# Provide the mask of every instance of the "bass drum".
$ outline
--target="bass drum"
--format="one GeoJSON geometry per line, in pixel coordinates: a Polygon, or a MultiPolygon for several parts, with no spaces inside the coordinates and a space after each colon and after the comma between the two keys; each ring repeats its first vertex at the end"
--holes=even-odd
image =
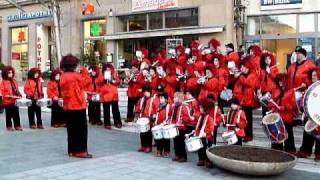
{"type": "Polygon", "coordinates": [[[318,81],[314,83],[307,89],[303,102],[303,106],[305,114],[307,117],[319,125],[320,125],[320,113],[319,109],[320,101],[320,81],[318,81]]]}

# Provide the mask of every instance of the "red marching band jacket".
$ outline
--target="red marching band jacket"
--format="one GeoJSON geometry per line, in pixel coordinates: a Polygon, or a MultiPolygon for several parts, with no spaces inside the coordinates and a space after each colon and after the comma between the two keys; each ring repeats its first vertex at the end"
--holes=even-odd
{"type": "Polygon", "coordinates": [[[232,52],[228,54],[225,56],[226,61],[229,62],[233,61],[238,69],[240,68],[240,58],[238,52],[232,52]]]}
{"type": "Polygon", "coordinates": [[[43,98],[44,96],[42,85],[40,78],[36,78],[38,79],[27,79],[24,86],[24,91],[27,97],[34,98],[32,99],[37,100],[43,98]],[[36,84],[38,84],[38,87],[36,87],[36,84]],[[37,88],[38,90],[40,92],[37,92],[37,88]]]}
{"type": "Polygon", "coordinates": [[[233,130],[235,131],[237,136],[240,137],[245,137],[245,128],[247,124],[247,122],[245,114],[242,110],[230,110],[227,115],[226,118],[226,122],[227,128],[229,131],[233,130]]]}
{"type": "Polygon", "coordinates": [[[191,121],[187,124],[192,126],[195,127],[197,123],[196,119],[197,120],[200,115],[200,111],[198,103],[199,102],[195,99],[185,100],[185,105],[187,105],[189,109],[188,114],[191,120],[191,121]]]}
{"type": "Polygon", "coordinates": [[[48,98],[52,99],[56,97],[59,98],[60,98],[58,88],[58,83],[60,83],[55,80],[50,80],[47,85],[47,94],[48,98]]]}
{"type": "Polygon", "coordinates": [[[98,81],[100,97],[100,101],[103,102],[108,102],[117,101],[119,100],[118,93],[118,87],[120,83],[120,79],[118,77],[115,73],[116,72],[112,72],[111,74],[112,78],[113,79],[111,80],[115,82],[108,82],[105,81],[103,76],[100,76],[98,81]]]}
{"type": "MultiPolygon", "coordinates": [[[[156,99],[156,96],[151,96],[151,97],[147,99],[144,97],[140,98],[136,105],[135,106],[134,112],[139,114],[139,117],[146,117],[152,119],[154,119],[156,115],[157,111],[157,110],[159,106],[156,99]]],[[[153,125],[152,121],[150,121],[150,127],[154,126],[153,125]]]]}
{"type": "Polygon", "coordinates": [[[218,98],[218,83],[219,83],[217,78],[213,77],[209,79],[203,84],[199,86],[201,86],[200,90],[199,99],[204,99],[208,97],[208,95],[213,94],[216,99],[218,98]]]}
{"type": "Polygon", "coordinates": [[[307,87],[312,84],[311,79],[308,78],[308,74],[311,70],[316,68],[315,64],[311,61],[313,60],[306,60],[301,63],[302,64],[295,63],[290,65],[287,75],[288,75],[287,81],[288,79],[287,85],[287,89],[297,88],[298,87],[303,83],[305,83],[307,87]]]}
{"type": "Polygon", "coordinates": [[[139,98],[143,96],[142,89],[142,88],[145,83],[145,79],[142,73],[138,73],[128,84],[130,85],[128,85],[127,96],[130,98],[139,98]]]}
{"type": "Polygon", "coordinates": [[[179,129],[185,130],[187,125],[193,118],[194,117],[190,117],[190,110],[188,106],[184,105],[183,104],[177,107],[173,104],[173,112],[171,118],[171,124],[175,124],[179,129]]]}
{"type": "MultiPolygon", "coordinates": [[[[92,70],[95,71],[96,75],[94,77],[90,76],[91,81],[89,89],[90,92],[94,93],[99,93],[100,87],[99,83],[100,83],[101,78],[104,78],[101,76],[103,76],[99,67],[98,66],[94,66],[92,70]]],[[[92,95],[93,94],[89,93],[87,97],[88,100],[92,100],[92,95]]]]}
{"type": "Polygon", "coordinates": [[[241,105],[244,106],[250,107],[254,107],[256,103],[255,100],[255,91],[256,85],[258,78],[256,74],[257,73],[250,73],[250,74],[246,76],[244,75],[240,75],[240,76],[236,83],[234,87],[233,93],[235,98],[239,100],[241,105]]]}
{"type": "Polygon", "coordinates": [[[8,79],[3,79],[1,83],[1,92],[3,100],[2,101],[2,105],[5,106],[14,104],[16,100],[15,98],[7,97],[10,96],[21,96],[20,91],[19,93],[18,85],[15,79],[10,80],[8,79]]]}
{"type": "Polygon", "coordinates": [[[218,106],[215,106],[214,110],[205,115],[200,115],[195,129],[195,136],[199,136],[202,129],[203,129],[204,132],[207,139],[212,139],[214,130],[218,127],[221,122],[222,116],[221,117],[221,112],[218,106]]]}
{"type": "Polygon", "coordinates": [[[155,125],[159,125],[163,123],[168,120],[169,120],[169,119],[172,115],[172,106],[171,104],[167,104],[165,107],[159,108],[156,114],[155,125]]]}

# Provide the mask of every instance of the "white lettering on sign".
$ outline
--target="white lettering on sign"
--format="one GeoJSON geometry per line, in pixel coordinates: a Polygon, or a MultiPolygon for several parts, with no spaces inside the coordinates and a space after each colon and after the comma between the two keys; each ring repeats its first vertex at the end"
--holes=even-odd
{"type": "Polygon", "coordinates": [[[140,11],[156,10],[161,9],[166,9],[171,8],[178,7],[178,0],[132,0],[132,10],[133,12],[140,11]]]}
{"type": "Polygon", "coordinates": [[[49,11],[39,11],[26,13],[20,12],[19,13],[15,15],[11,15],[7,17],[7,21],[10,22],[25,20],[32,19],[43,18],[47,17],[51,17],[52,15],[52,11],[48,10],[49,11]]]}

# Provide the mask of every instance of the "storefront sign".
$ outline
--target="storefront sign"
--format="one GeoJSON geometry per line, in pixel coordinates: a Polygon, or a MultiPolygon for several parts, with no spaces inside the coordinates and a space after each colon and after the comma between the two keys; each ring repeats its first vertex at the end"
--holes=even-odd
{"type": "Polygon", "coordinates": [[[46,11],[38,11],[26,13],[21,12],[21,10],[18,14],[14,15],[11,15],[7,17],[7,21],[10,22],[26,20],[33,19],[43,18],[47,17],[51,17],[52,15],[52,11],[48,11],[50,10],[46,11]]]}
{"type": "Polygon", "coordinates": [[[261,10],[266,10],[283,9],[289,9],[298,8],[302,8],[302,0],[260,0],[261,4],[261,10]]]}
{"type": "Polygon", "coordinates": [[[132,0],[132,10],[133,12],[142,11],[155,10],[162,9],[166,9],[171,8],[178,7],[178,0],[132,0]]]}
{"type": "Polygon", "coordinates": [[[48,27],[42,25],[38,25],[37,28],[37,33],[36,52],[36,66],[43,72],[47,70],[47,61],[49,58],[49,57],[48,50],[49,52],[48,45],[49,41],[48,36],[49,32],[48,27]]]}

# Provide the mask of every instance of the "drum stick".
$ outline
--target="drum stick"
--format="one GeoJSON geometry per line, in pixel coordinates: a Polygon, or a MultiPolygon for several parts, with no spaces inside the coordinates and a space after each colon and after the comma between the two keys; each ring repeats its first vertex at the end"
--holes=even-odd
{"type": "Polygon", "coordinates": [[[270,101],[276,108],[280,110],[280,106],[275,102],[274,102],[272,98],[270,101]]]}
{"type": "Polygon", "coordinates": [[[9,98],[20,99],[22,97],[16,96],[12,96],[8,95],[5,97],[9,98]]]}
{"type": "Polygon", "coordinates": [[[98,94],[96,92],[84,91],[88,94],[93,95],[98,94]]]}

